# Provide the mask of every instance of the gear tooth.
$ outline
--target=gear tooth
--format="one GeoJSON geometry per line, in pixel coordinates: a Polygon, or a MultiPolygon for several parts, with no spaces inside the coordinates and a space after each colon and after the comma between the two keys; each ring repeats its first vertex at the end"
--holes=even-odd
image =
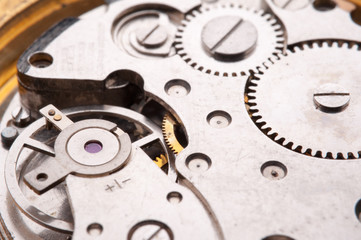
{"type": "Polygon", "coordinates": [[[329,159],[334,159],[333,154],[331,152],[327,152],[324,157],[324,158],[329,159]]]}
{"type": "Polygon", "coordinates": [[[303,50],[299,47],[301,46],[295,46],[293,49],[293,53],[297,53],[302,51],[303,50]]]}
{"type": "Polygon", "coordinates": [[[351,50],[357,51],[358,49],[359,48],[357,44],[354,44],[351,46],[351,50]]]}
{"type": "Polygon", "coordinates": [[[266,14],[264,10],[263,9],[260,9],[256,10],[256,12],[257,13],[261,16],[264,17],[265,13],[266,14]]]}
{"type": "Polygon", "coordinates": [[[282,138],[283,137],[279,136],[279,134],[276,134],[273,139],[275,140],[273,141],[279,142],[282,138]]]}
{"type": "Polygon", "coordinates": [[[286,142],[284,146],[289,149],[293,150],[293,147],[294,143],[292,142],[287,142],[287,144],[286,142]]]}
{"type": "Polygon", "coordinates": [[[275,28],[273,29],[280,28],[281,30],[281,27],[278,23],[277,19],[276,19],[272,17],[269,19],[269,23],[275,28]]]}
{"type": "Polygon", "coordinates": [[[177,52],[181,57],[182,55],[182,57],[186,55],[185,51],[183,49],[179,48],[178,50],[177,48],[177,52]]]}
{"type": "Polygon", "coordinates": [[[248,94],[252,96],[253,95],[255,95],[257,88],[257,86],[249,86],[248,89],[252,91],[248,93],[248,94]]]}
{"type": "MultiPolygon", "coordinates": [[[[179,35],[185,36],[185,35],[189,36],[189,32],[185,29],[191,27],[187,25],[193,24],[199,15],[210,14],[206,12],[217,11],[223,11],[224,8],[228,8],[238,9],[241,11],[248,11],[255,16],[250,18],[261,18],[254,22],[263,26],[264,24],[269,25],[270,31],[274,30],[273,31],[274,35],[272,38],[276,42],[273,44],[274,50],[270,49],[270,55],[277,52],[283,52],[284,47],[285,43],[284,32],[281,25],[277,19],[270,13],[266,13],[262,10],[258,10],[253,8],[245,8],[237,3],[228,2],[223,4],[216,4],[212,5],[204,4],[197,10],[197,9],[187,14],[185,18],[187,20],[183,21],[182,20],[184,31],[179,30],[179,35]]],[[[261,71],[256,64],[254,64],[251,60],[251,64],[247,64],[241,65],[246,69],[241,69],[238,71],[234,71],[227,69],[223,70],[222,66],[212,66],[218,64],[217,62],[211,66],[206,66],[199,61],[195,58],[191,61],[192,56],[192,52],[186,52],[190,50],[188,48],[183,52],[177,51],[178,55],[190,54],[186,58],[182,57],[186,62],[197,70],[205,73],[210,74],[217,76],[223,76],[232,77],[252,75],[255,73],[260,73],[261,71]]],[[[188,44],[183,41],[189,41],[187,39],[183,39],[179,38],[181,43],[183,42],[183,47],[188,44]]],[[[258,64],[262,64],[262,58],[261,61],[258,61],[258,64]]],[[[263,70],[267,68],[267,66],[263,66],[263,70]]]]}
{"type": "Polygon", "coordinates": [[[350,151],[347,155],[347,159],[356,159],[355,155],[351,152],[350,151]]]}
{"type": "Polygon", "coordinates": [[[317,42],[313,42],[310,46],[309,44],[310,48],[319,48],[319,44],[317,42]]]}
{"type": "Polygon", "coordinates": [[[272,15],[269,13],[265,13],[261,16],[263,17],[268,21],[272,20],[272,15]]]}
{"type": "Polygon", "coordinates": [[[344,160],[345,158],[343,154],[344,153],[339,153],[341,152],[337,153],[336,158],[337,159],[344,160]]]}
{"type": "Polygon", "coordinates": [[[257,118],[256,120],[256,124],[258,124],[260,129],[262,130],[265,129],[266,128],[265,124],[266,126],[266,123],[260,115],[257,115],[256,118],[257,118]],[[263,126],[263,129],[262,128],[263,126]]]}
{"type": "MultiPolygon", "coordinates": [[[[339,47],[337,41],[336,43],[335,41],[331,43],[331,47],[335,47],[335,48],[339,47]]],[[[326,47],[328,46],[323,46],[326,47]]]]}
{"type": "Polygon", "coordinates": [[[303,146],[299,145],[297,146],[292,150],[299,153],[303,152],[302,151],[302,147],[303,146]]]}
{"type": "Polygon", "coordinates": [[[307,148],[304,153],[304,154],[308,156],[312,156],[312,149],[308,148],[307,148]]]}
{"type": "Polygon", "coordinates": [[[341,42],[340,48],[345,49],[349,49],[350,48],[350,44],[347,42],[341,42]]]}

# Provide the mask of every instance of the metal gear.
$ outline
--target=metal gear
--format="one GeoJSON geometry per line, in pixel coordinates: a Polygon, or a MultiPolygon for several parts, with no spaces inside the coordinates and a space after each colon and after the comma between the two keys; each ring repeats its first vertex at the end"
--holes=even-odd
{"type": "Polygon", "coordinates": [[[164,119],[163,117],[162,127],[162,131],[164,139],[170,150],[175,154],[179,154],[184,148],[177,139],[175,131],[175,127],[177,124],[177,122],[169,115],[165,115],[164,119]]]}
{"type": "Polygon", "coordinates": [[[361,127],[359,123],[361,119],[361,111],[358,106],[361,100],[361,85],[358,80],[361,73],[359,65],[361,58],[360,45],[349,42],[335,42],[325,41],[298,45],[288,51],[286,56],[281,56],[277,62],[262,74],[250,79],[248,86],[248,102],[253,119],[256,124],[265,134],[278,143],[294,151],[317,157],[331,159],[350,159],[361,158],[361,138],[359,134],[361,127]]]}
{"type": "Polygon", "coordinates": [[[274,16],[261,10],[248,9],[239,5],[231,4],[224,5],[204,6],[195,10],[186,16],[176,35],[175,46],[178,54],[190,65],[194,68],[200,71],[218,76],[233,76],[246,75],[255,72],[275,54],[283,52],[285,44],[284,33],[281,26],[274,16]]]}

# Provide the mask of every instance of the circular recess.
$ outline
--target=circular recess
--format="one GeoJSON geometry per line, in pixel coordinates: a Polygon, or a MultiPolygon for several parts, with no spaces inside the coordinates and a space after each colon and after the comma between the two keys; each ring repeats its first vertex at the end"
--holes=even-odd
{"type": "Polygon", "coordinates": [[[334,9],[336,7],[336,3],[332,0],[318,0],[314,1],[313,5],[316,10],[321,11],[328,11],[334,9]]]}
{"type": "Polygon", "coordinates": [[[88,234],[92,236],[97,236],[101,235],[101,234],[103,230],[103,229],[102,225],[101,225],[97,223],[92,223],[94,224],[90,224],[87,229],[88,234]]]}
{"type": "Polygon", "coordinates": [[[292,238],[287,236],[281,235],[271,235],[273,236],[269,236],[262,239],[263,240],[295,240],[292,238]]]}
{"type": "Polygon", "coordinates": [[[207,119],[209,125],[215,128],[224,128],[228,126],[231,123],[232,119],[230,115],[226,112],[222,111],[215,111],[208,114],[207,119]]]}
{"type": "Polygon", "coordinates": [[[178,79],[174,79],[176,80],[172,80],[166,83],[165,88],[166,93],[170,96],[175,97],[179,97],[177,98],[183,97],[189,94],[191,87],[186,81],[178,79]]]}
{"type": "Polygon", "coordinates": [[[359,220],[361,223],[361,200],[359,200],[356,205],[355,208],[355,212],[357,220],[359,220]]]}
{"type": "Polygon", "coordinates": [[[175,204],[177,204],[181,202],[183,198],[181,194],[178,192],[171,192],[167,195],[167,199],[170,203],[175,204]]]}
{"type": "Polygon", "coordinates": [[[168,226],[161,222],[152,220],[148,220],[139,223],[132,227],[128,234],[128,240],[150,239],[172,240],[175,239],[171,230],[168,226]]]}
{"type": "Polygon", "coordinates": [[[41,182],[43,182],[47,180],[48,179],[48,175],[44,173],[41,173],[37,175],[36,179],[41,182]]]}
{"type": "Polygon", "coordinates": [[[53,62],[53,58],[50,54],[43,52],[36,52],[31,55],[28,60],[29,64],[30,64],[34,67],[39,68],[45,68],[51,66],[53,62]]]}
{"type": "Polygon", "coordinates": [[[270,180],[279,180],[284,178],[287,174],[287,169],[285,165],[280,162],[276,161],[268,161],[261,166],[261,172],[264,177],[270,180]]]}
{"type": "Polygon", "coordinates": [[[96,140],[91,140],[87,142],[86,142],[84,146],[85,151],[89,153],[96,153],[100,152],[103,148],[103,146],[101,142],[96,140]]]}
{"type": "Polygon", "coordinates": [[[196,153],[187,157],[186,162],[187,167],[193,172],[197,173],[201,173],[205,172],[209,169],[211,165],[211,161],[209,157],[204,154],[200,153],[196,153]]]}
{"type": "Polygon", "coordinates": [[[120,148],[120,144],[118,140],[115,135],[108,131],[103,129],[97,128],[86,128],[72,135],[68,141],[67,146],[67,151],[72,159],[76,162],[85,165],[92,166],[96,166],[104,164],[110,162],[118,153],[120,148]]]}

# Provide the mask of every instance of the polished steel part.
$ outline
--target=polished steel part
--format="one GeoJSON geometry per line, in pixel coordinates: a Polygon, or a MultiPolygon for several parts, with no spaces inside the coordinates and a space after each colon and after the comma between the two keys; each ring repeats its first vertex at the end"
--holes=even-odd
{"type": "Polygon", "coordinates": [[[249,9],[236,4],[227,4],[223,5],[219,4],[214,6],[204,6],[188,14],[183,24],[178,30],[176,37],[175,46],[179,55],[190,65],[194,68],[205,73],[221,76],[233,76],[248,75],[253,72],[258,72],[258,68],[264,64],[273,54],[282,52],[284,47],[285,40],[282,28],[274,16],[261,10],[249,9]]]}
{"type": "Polygon", "coordinates": [[[207,23],[202,30],[202,42],[207,51],[211,54],[211,56],[222,61],[223,60],[228,60],[232,61],[246,58],[254,49],[257,42],[257,30],[253,24],[237,16],[223,16],[214,19],[207,23]]]}
{"type": "MultiPolygon", "coordinates": [[[[355,41],[360,41],[361,33],[361,27],[351,19],[350,12],[335,6],[337,5],[332,0],[319,0],[312,1],[305,7],[292,11],[278,7],[273,0],[265,0],[272,11],[280,20],[284,26],[287,33],[287,41],[289,45],[305,41],[321,39],[335,39],[355,41]],[[330,3],[334,4],[334,8],[316,9],[313,3],[320,2],[324,5],[330,3]]],[[[297,0],[293,2],[298,2],[297,0]]]]}
{"type": "MultiPolygon", "coordinates": [[[[104,106],[72,109],[66,114],[62,113],[52,105],[42,108],[42,112],[48,114],[56,116],[56,114],[62,115],[64,119],[69,117],[84,116],[84,110],[86,111],[85,115],[101,116],[113,116],[134,121],[143,126],[149,133],[143,131],[145,135],[138,139],[134,139],[131,144],[128,135],[118,128],[116,124],[101,119],[82,120],[71,124],[59,133],[55,141],[54,148],[48,146],[49,142],[44,142],[34,139],[37,135],[33,135],[41,129],[44,129],[40,136],[43,141],[49,138],[53,139],[46,129],[48,120],[39,119],[24,130],[16,142],[10,150],[6,168],[6,184],[13,199],[27,216],[39,223],[52,229],[63,232],[72,232],[73,228],[72,217],[63,219],[62,214],[67,214],[71,216],[70,212],[61,213],[65,210],[69,210],[67,196],[64,191],[54,196],[53,189],[59,188],[63,190],[64,186],[60,183],[71,173],[80,177],[90,177],[94,178],[108,175],[126,164],[130,157],[131,147],[139,148],[139,152],[145,146],[153,142],[162,142],[162,136],[159,128],[141,115],[132,111],[115,107],[110,107],[104,106]],[[111,131],[117,137],[116,144],[119,144],[119,150],[116,155],[106,163],[94,164],[94,161],[104,161],[104,158],[95,158],[86,153],[84,146],[74,150],[83,150],[73,155],[69,148],[75,147],[70,144],[72,138],[83,131],[93,131],[96,129],[105,133],[104,130],[111,131]],[[39,199],[53,206],[53,210],[59,218],[55,217],[47,211],[48,208],[42,205],[38,206],[39,199]],[[27,190],[24,184],[18,185],[18,177],[22,183],[24,180],[31,188],[37,191],[35,195],[27,190]],[[57,196],[65,201],[60,205],[56,202],[52,204],[49,203],[57,196]],[[24,169],[20,172],[28,172],[17,177],[19,168],[29,165],[30,169],[24,169]],[[32,151],[45,154],[34,158],[32,151]],[[32,159],[36,159],[42,163],[40,165],[31,161],[32,159]],[[24,161],[30,161],[28,164],[24,165],[24,161]],[[68,206],[68,209],[63,207],[64,204],[68,206]]],[[[103,143],[104,149],[96,154],[101,154],[105,151],[114,151],[114,145],[106,149],[109,139],[105,139],[103,143]]],[[[101,138],[97,135],[91,134],[92,135],[83,137],[83,142],[101,138]]],[[[169,176],[173,176],[171,170],[169,170],[169,176]]],[[[105,154],[109,158],[109,152],[105,154]]],[[[150,160],[151,164],[155,164],[150,160]]]]}
{"type": "Polygon", "coordinates": [[[357,83],[359,55],[359,26],[352,22],[344,7],[322,5],[322,1],[270,1],[238,0],[230,4],[223,1],[166,0],[109,0],[107,4],[79,17],[61,22],[41,37],[24,54],[18,63],[20,94],[6,100],[10,103],[1,121],[2,145],[0,149],[0,174],[6,181],[0,181],[0,237],[7,239],[246,239],[254,240],[329,239],[359,239],[361,209],[360,160],[330,161],[322,158],[341,158],[346,154],[304,152],[287,144],[285,148],[279,145],[301,133],[305,135],[301,140],[315,145],[324,144],[330,151],[342,149],[352,158],[348,151],[358,151],[357,108],[359,104],[357,83]],[[264,135],[270,129],[257,123],[261,131],[251,122],[264,112],[271,114],[275,122],[290,121],[304,113],[305,118],[288,124],[279,124],[288,139],[273,141],[264,135]],[[270,107],[257,113],[255,102],[262,98],[270,107]],[[312,115],[294,107],[296,101],[312,109],[312,115]],[[180,40],[190,48],[182,52],[180,40]],[[286,47],[296,52],[287,51],[287,56],[280,55],[286,47]],[[319,45],[319,37],[331,45],[319,45]],[[337,144],[350,139],[351,144],[337,144]],[[349,40],[346,45],[336,39],[349,40]],[[286,90],[293,83],[296,89],[286,90]],[[339,123],[329,120],[340,117],[339,123]],[[185,62],[190,56],[194,61],[185,62]]]}
{"type": "Polygon", "coordinates": [[[359,105],[360,99],[360,85],[358,80],[361,73],[358,65],[360,58],[360,45],[345,42],[340,45],[336,42],[331,43],[323,42],[319,44],[315,42],[311,45],[304,44],[301,48],[297,46],[293,52],[289,51],[287,56],[281,56],[279,60],[262,75],[258,75],[251,83],[249,96],[255,97],[249,100],[253,118],[258,126],[269,136],[277,142],[295,151],[314,156],[335,159],[349,159],[360,158],[361,138],[358,137],[358,133],[361,129],[359,123],[361,116],[359,105]],[[286,66],[292,68],[292,71],[281,71],[286,66]],[[268,89],[275,84],[279,86],[272,91],[268,89]],[[288,126],[297,126],[292,129],[288,126]]]}
{"type": "Polygon", "coordinates": [[[329,83],[327,84],[321,85],[319,89],[314,92],[313,96],[314,102],[316,105],[316,107],[325,112],[339,112],[343,110],[349,105],[351,97],[349,91],[346,90],[342,87],[336,84],[329,83]]]}

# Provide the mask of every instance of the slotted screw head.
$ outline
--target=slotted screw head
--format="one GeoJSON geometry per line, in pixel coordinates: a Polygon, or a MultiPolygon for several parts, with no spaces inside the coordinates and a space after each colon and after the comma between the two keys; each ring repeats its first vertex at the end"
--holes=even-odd
{"type": "Polygon", "coordinates": [[[139,240],[143,239],[152,240],[171,240],[172,238],[169,234],[167,230],[161,226],[160,226],[153,224],[149,223],[151,224],[146,224],[138,227],[133,233],[130,238],[132,240],[139,240]]]}
{"type": "Polygon", "coordinates": [[[328,84],[323,85],[314,93],[313,98],[315,104],[318,109],[324,112],[329,113],[335,113],[340,112],[347,108],[350,102],[351,97],[349,91],[346,90],[342,87],[336,84],[330,84],[332,83],[328,84]]]}
{"type": "Polygon", "coordinates": [[[258,35],[256,27],[251,23],[238,16],[223,16],[212,19],[204,26],[201,33],[202,43],[207,52],[217,60],[226,61],[235,61],[243,59],[249,56],[255,48],[257,43],[258,35]]]}
{"type": "Polygon", "coordinates": [[[295,11],[304,8],[310,4],[310,0],[273,0],[273,3],[278,7],[286,10],[295,11]]]}
{"type": "Polygon", "coordinates": [[[136,30],[136,36],[138,43],[147,48],[155,48],[160,47],[167,41],[168,37],[167,29],[163,26],[157,23],[155,23],[150,26],[145,26],[141,27],[136,30]]]}

